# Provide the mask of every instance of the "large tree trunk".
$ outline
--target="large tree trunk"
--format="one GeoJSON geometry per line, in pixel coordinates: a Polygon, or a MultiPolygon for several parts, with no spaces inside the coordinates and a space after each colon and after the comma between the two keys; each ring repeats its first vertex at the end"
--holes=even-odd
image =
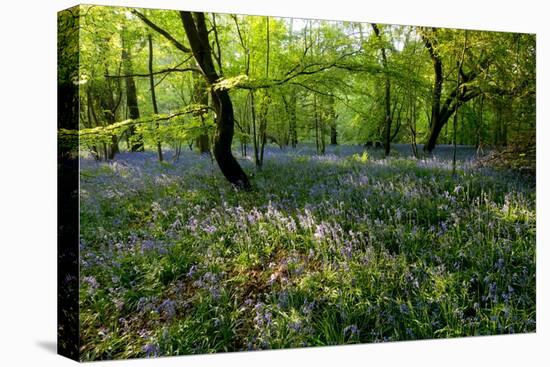
{"type": "MultiPolygon", "coordinates": [[[[438,137],[444,124],[440,124],[440,105],[443,81],[443,67],[441,59],[436,50],[436,46],[437,46],[435,38],[430,38],[430,36],[422,33],[422,37],[431,57],[434,69],[434,83],[432,95],[430,126],[430,134],[427,142],[424,146],[424,151],[431,152],[434,148],[438,137]]],[[[432,36],[437,31],[434,27],[432,30],[432,36]]]]}
{"type": "MultiPolygon", "coordinates": [[[[234,123],[233,106],[229,94],[227,90],[217,89],[211,88],[211,92],[213,105],[216,115],[216,132],[214,138],[214,156],[222,172],[228,181],[237,187],[243,189],[250,189],[250,183],[247,176],[233,156],[231,149],[234,132],[234,123]]],[[[196,60],[204,75],[206,81],[209,87],[213,85],[219,78],[213,63],[204,14],[199,12],[194,13],[181,11],[180,15],[191,49],[196,60]]]]}
{"type": "MultiPolygon", "coordinates": [[[[127,76],[124,78],[126,89],[126,100],[130,119],[139,119],[140,115],[137,98],[137,93],[134,79],[131,75],[133,74],[130,51],[125,42],[124,35],[124,29],[121,36],[122,44],[122,61],[124,73],[127,76]]],[[[132,141],[130,145],[130,150],[133,152],[144,150],[143,138],[135,132],[135,127],[131,126],[128,130],[129,136],[132,141]]]]}
{"type": "Polygon", "coordinates": [[[435,38],[436,30],[434,27],[430,33],[421,32],[421,35],[428,50],[434,66],[434,75],[435,75],[432,99],[430,127],[430,134],[427,142],[424,147],[424,152],[431,152],[435,147],[437,140],[442,129],[456,110],[463,104],[479,95],[479,90],[473,90],[468,88],[465,84],[472,81],[477,75],[473,72],[467,74],[463,72],[462,67],[458,71],[461,76],[461,85],[455,87],[442,105],[441,102],[443,81],[443,67],[441,58],[437,51],[437,39],[435,38]]]}

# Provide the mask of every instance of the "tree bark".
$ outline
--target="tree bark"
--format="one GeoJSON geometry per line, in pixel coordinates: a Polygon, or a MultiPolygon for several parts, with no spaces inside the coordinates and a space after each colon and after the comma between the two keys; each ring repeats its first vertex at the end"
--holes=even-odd
{"type": "Polygon", "coordinates": [[[337,145],[337,133],[336,126],[333,124],[331,124],[330,131],[330,144],[333,145],[337,145]]]}
{"type": "Polygon", "coordinates": [[[330,132],[330,144],[333,145],[337,145],[337,136],[336,121],[338,117],[334,106],[335,102],[334,97],[329,97],[328,100],[328,113],[330,132]]]}
{"type": "MultiPolygon", "coordinates": [[[[260,132],[261,138],[260,161],[260,166],[262,166],[263,162],[265,146],[267,141],[267,116],[271,99],[268,91],[266,89],[264,98],[265,98],[262,102],[260,112],[260,132]]],[[[270,22],[269,17],[266,17],[266,63],[265,76],[267,81],[269,78],[269,73],[270,51],[270,22]]]]}
{"type": "MultiPolygon", "coordinates": [[[[228,181],[240,189],[250,189],[251,187],[248,177],[242,169],[233,155],[231,149],[234,132],[234,115],[233,106],[229,94],[227,90],[211,88],[211,93],[213,106],[216,116],[216,132],[214,138],[214,156],[219,166],[221,171],[228,181]]],[[[197,12],[193,13],[181,11],[180,16],[193,54],[199,66],[203,73],[208,86],[211,87],[219,78],[213,63],[211,50],[205,20],[204,13],[197,12]]]]}
{"type": "MultiPolygon", "coordinates": [[[[453,172],[452,170],[453,176],[456,174],[456,165],[457,143],[457,135],[456,130],[457,132],[458,114],[458,110],[454,112],[453,125],[453,158],[452,162],[453,172]]],[[[464,43],[462,51],[460,60],[458,64],[457,73],[457,77],[456,88],[458,92],[461,84],[461,75],[462,67],[467,46],[467,31],[464,31],[464,43]]],[[[460,93],[456,93],[456,99],[460,93]]],[[[459,102],[455,99],[455,103],[459,102]]]]}
{"type": "MultiPolygon", "coordinates": [[[[195,87],[196,103],[207,106],[208,104],[208,92],[205,83],[201,80],[197,80],[195,87]]],[[[210,141],[208,132],[205,130],[196,138],[196,144],[200,154],[210,153],[210,141]]],[[[205,124],[204,126],[205,119],[203,111],[197,113],[200,113],[201,126],[205,129],[205,124]]]]}
{"type": "MultiPolygon", "coordinates": [[[[151,34],[148,34],[149,56],[149,64],[148,62],[150,76],[149,78],[150,84],[150,88],[152,101],[153,111],[155,115],[159,115],[155,91],[154,77],[153,70],[153,50],[152,39],[151,34]]],[[[157,137],[157,148],[158,158],[161,163],[163,160],[163,156],[161,143],[160,138],[157,137]]],[[[156,123],[157,133],[159,128],[159,122],[156,123]]]]}
{"type": "Polygon", "coordinates": [[[261,102],[260,107],[260,116],[259,114],[260,119],[259,134],[260,144],[259,167],[263,166],[263,162],[265,147],[267,140],[267,118],[268,110],[270,102],[270,97],[267,91],[266,91],[261,102]]]}
{"type": "MultiPolygon", "coordinates": [[[[391,136],[391,128],[392,124],[391,111],[391,81],[388,72],[388,66],[386,50],[385,46],[381,46],[380,49],[381,50],[383,67],[385,71],[385,81],[384,108],[385,113],[384,122],[384,144],[385,156],[388,156],[390,152],[391,136]]],[[[372,27],[378,39],[381,40],[381,36],[380,31],[377,25],[373,23],[372,27]]]]}
{"type": "Polygon", "coordinates": [[[296,91],[293,88],[289,93],[290,97],[288,101],[283,93],[282,95],[283,103],[284,103],[288,121],[289,123],[289,142],[292,148],[296,148],[298,141],[297,137],[296,116],[296,91]]]}
{"type": "Polygon", "coordinates": [[[476,77],[475,73],[466,74],[459,70],[461,74],[462,84],[454,88],[443,104],[441,103],[443,80],[443,66],[440,55],[437,50],[436,28],[432,28],[430,34],[422,31],[421,36],[424,41],[425,46],[428,50],[434,66],[434,83],[432,99],[430,126],[430,134],[427,142],[424,146],[424,152],[432,152],[442,129],[453,114],[457,111],[460,106],[479,95],[479,90],[473,90],[464,85],[472,80],[476,77]]]}
{"type": "MultiPolygon", "coordinates": [[[[112,81],[108,79],[105,79],[105,86],[100,94],[99,101],[100,107],[103,112],[104,127],[110,125],[116,122],[116,114],[121,100],[122,94],[119,84],[115,85],[116,89],[113,90],[112,81]],[[116,100],[112,93],[118,93],[116,100]]],[[[118,138],[116,135],[111,135],[111,144],[104,144],[104,159],[114,159],[115,155],[119,153],[118,138]]],[[[107,66],[105,68],[107,74],[108,72],[107,66]]]]}
{"type": "MultiPolygon", "coordinates": [[[[125,41],[124,34],[121,35],[122,47],[122,60],[125,77],[126,95],[126,100],[130,119],[139,119],[140,115],[137,98],[137,93],[134,78],[131,76],[132,72],[131,55],[125,41]]],[[[131,152],[144,151],[144,147],[143,138],[135,132],[135,127],[131,126],[128,130],[129,136],[133,141],[130,145],[131,152]]]]}
{"type": "Polygon", "coordinates": [[[319,128],[319,122],[317,106],[317,99],[316,94],[313,94],[313,99],[314,119],[315,135],[316,147],[316,151],[318,155],[320,153],[320,149],[319,128]]]}
{"type": "Polygon", "coordinates": [[[252,133],[253,141],[254,155],[254,159],[256,167],[261,167],[259,156],[259,141],[256,122],[256,108],[255,103],[254,90],[250,90],[249,94],[251,106],[252,133]]]}
{"type": "MultiPolygon", "coordinates": [[[[423,33],[422,32],[422,37],[431,57],[434,69],[434,81],[431,106],[430,131],[430,135],[427,143],[424,147],[424,151],[430,152],[434,149],[437,138],[443,126],[439,123],[441,92],[442,94],[443,76],[443,67],[441,59],[436,50],[437,42],[435,38],[431,38],[423,33]]],[[[437,28],[432,28],[432,34],[435,34],[437,28]]]]}

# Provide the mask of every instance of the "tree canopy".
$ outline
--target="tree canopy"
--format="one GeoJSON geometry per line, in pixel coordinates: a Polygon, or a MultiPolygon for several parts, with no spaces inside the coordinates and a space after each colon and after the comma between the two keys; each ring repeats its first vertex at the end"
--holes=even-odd
{"type": "MultiPolygon", "coordinates": [[[[242,156],[253,154],[257,167],[262,167],[265,146],[295,147],[298,142],[314,143],[319,154],[323,154],[327,144],[349,144],[384,145],[386,155],[391,154],[391,143],[410,143],[415,156],[420,154],[416,144],[424,144],[424,154],[430,153],[437,144],[467,144],[481,148],[525,144],[533,141],[535,128],[535,35],[526,34],[315,20],[106,7],[82,6],[80,14],[80,70],[73,82],[80,87],[80,135],[85,147],[99,159],[111,159],[120,149],[137,150],[155,146],[162,161],[162,148],[180,150],[185,143],[203,153],[212,149],[224,172],[223,156],[232,156],[231,149],[238,143],[242,156]]],[[[230,178],[239,165],[230,159],[233,168],[225,171],[230,182],[246,181],[244,172],[230,178]]]]}

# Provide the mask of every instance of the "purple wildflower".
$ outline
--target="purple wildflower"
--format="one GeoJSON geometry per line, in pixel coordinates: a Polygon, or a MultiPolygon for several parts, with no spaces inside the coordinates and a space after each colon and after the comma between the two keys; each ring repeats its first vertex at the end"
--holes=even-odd
{"type": "Polygon", "coordinates": [[[155,344],[151,343],[147,344],[143,347],[143,350],[146,354],[146,358],[154,357],[158,357],[159,353],[159,346],[155,344]]]}
{"type": "Polygon", "coordinates": [[[169,320],[175,316],[176,310],[175,311],[176,302],[169,299],[166,300],[162,302],[162,303],[157,309],[158,312],[163,314],[165,318],[169,320]]]}
{"type": "Polygon", "coordinates": [[[348,333],[350,337],[358,336],[359,335],[359,331],[355,323],[344,328],[343,332],[344,336],[348,335],[348,333]]]}
{"type": "Polygon", "coordinates": [[[90,288],[94,290],[98,289],[100,285],[99,284],[94,276],[87,276],[82,279],[89,285],[90,288]]]}
{"type": "Polygon", "coordinates": [[[197,265],[192,265],[189,270],[187,274],[188,279],[189,278],[193,278],[193,277],[197,271],[197,265]]]}

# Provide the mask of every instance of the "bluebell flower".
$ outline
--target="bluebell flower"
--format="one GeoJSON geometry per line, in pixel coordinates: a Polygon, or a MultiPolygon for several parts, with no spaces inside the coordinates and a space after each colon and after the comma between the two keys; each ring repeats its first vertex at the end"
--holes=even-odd
{"type": "Polygon", "coordinates": [[[198,268],[197,265],[192,265],[189,270],[187,274],[187,277],[192,278],[195,274],[196,273],[198,268]]]}
{"type": "Polygon", "coordinates": [[[166,299],[166,300],[162,302],[160,306],[157,309],[158,312],[163,314],[167,319],[170,319],[174,317],[176,312],[175,310],[176,302],[169,299],[166,299]]]}
{"type": "Polygon", "coordinates": [[[143,348],[143,350],[146,354],[147,359],[148,358],[153,357],[158,357],[159,353],[159,346],[155,344],[151,343],[148,343],[150,344],[146,344],[143,348]]]}
{"type": "Polygon", "coordinates": [[[343,332],[344,336],[348,335],[349,333],[350,338],[356,336],[358,336],[359,332],[359,331],[355,323],[344,328],[343,332]]]}

